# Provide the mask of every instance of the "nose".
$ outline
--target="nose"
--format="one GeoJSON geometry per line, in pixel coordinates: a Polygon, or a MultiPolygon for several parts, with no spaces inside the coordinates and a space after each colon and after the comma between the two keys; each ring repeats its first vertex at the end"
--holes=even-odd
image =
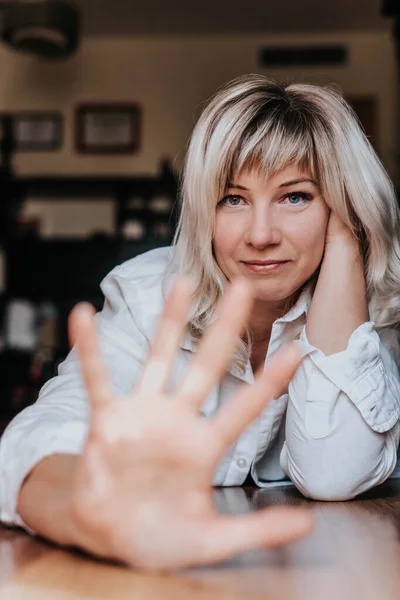
{"type": "Polygon", "coordinates": [[[253,246],[258,249],[262,249],[270,245],[276,245],[280,243],[282,237],[279,226],[274,218],[273,211],[269,210],[253,210],[251,215],[250,215],[245,239],[246,243],[253,246]]]}

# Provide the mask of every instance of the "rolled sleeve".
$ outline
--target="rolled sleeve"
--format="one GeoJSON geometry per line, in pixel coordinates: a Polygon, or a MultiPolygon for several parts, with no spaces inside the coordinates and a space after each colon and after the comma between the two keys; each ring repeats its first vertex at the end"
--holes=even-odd
{"type": "Polygon", "coordinates": [[[396,424],[400,417],[400,388],[398,368],[387,349],[382,345],[373,322],[366,322],[356,329],[350,337],[347,347],[344,351],[328,356],[311,345],[307,339],[305,326],[300,339],[306,345],[309,356],[319,373],[315,373],[308,392],[308,396],[315,396],[321,388],[321,383],[326,379],[333,383],[337,389],[343,391],[358,409],[365,420],[374,431],[382,433],[390,430],[396,424]]]}
{"type": "Polygon", "coordinates": [[[360,326],[352,335],[345,350],[336,354],[327,356],[308,342],[305,327],[298,343],[302,345],[306,357],[289,386],[289,398],[286,419],[286,439],[280,457],[281,467],[305,496],[318,500],[347,500],[385,481],[395,469],[400,432],[399,417],[400,389],[398,368],[392,355],[380,340],[371,321],[360,326]]]}

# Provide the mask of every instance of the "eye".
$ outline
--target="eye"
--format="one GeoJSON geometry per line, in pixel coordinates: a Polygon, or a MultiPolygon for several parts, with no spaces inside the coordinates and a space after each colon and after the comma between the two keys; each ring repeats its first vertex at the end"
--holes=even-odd
{"type": "Polygon", "coordinates": [[[283,197],[281,203],[292,206],[303,206],[312,200],[312,195],[308,193],[300,192],[291,192],[283,197]]]}
{"type": "Polygon", "coordinates": [[[230,194],[221,199],[217,204],[218,207],[224,206],[233,207],[239,206],[244,200],[243,196],[230,194]]]}

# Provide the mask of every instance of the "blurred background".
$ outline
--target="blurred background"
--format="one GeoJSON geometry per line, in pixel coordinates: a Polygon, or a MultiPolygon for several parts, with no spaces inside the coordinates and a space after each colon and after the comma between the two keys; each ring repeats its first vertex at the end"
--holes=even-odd
{"type": "Polygon", "coordinates": [[[174,204],[177,196],[178,180],[187,142],[204,101],[224,82],[241,74],[259,72],[280,80],[337,85],[355,108],[366,131],[394,181],[399,184],[398,51],[400,0],[289,0],[280,3],[269,0],[207,0],[197,3],[180,0],[10,0],[0,3],[0,409],[0,429],[16,413],[36,399],[38,389],[52,376],[68,350],[66,318],[73,305],[81,299],[92,301],[99,310],[103,302],[99,282],[115,265],[148,249],[170,243],[175,223],[174,204]]]}

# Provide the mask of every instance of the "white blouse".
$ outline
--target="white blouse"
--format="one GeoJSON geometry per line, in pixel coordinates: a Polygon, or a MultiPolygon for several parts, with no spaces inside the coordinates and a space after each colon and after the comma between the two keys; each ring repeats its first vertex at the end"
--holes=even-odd
{"type": "MultiPolygon", "coordinates": [[[[214,481],[215,486],[237,486],[242,484],[249,473],[259,487],[294,484],[305,496],[320,500],[347,500],[384,481],[395,470],[400,432],[400,379],[393,348],[378,335],[372,322],[363,323],[352,335],[345,351],[327,356],[308,342],[305,329],[306,317],[311,300],[310,290],[306,288],[293,308],[273,325],[266,362],[282,343],[295,337],[299,330],[306,357],[285,394],[268,404],[262,414],[237,440],[216,470],[214,481]]],[[[89,408],[76,354],[73,350],[59,368],[59,374],[44,386],[36,403],[19,414],[8,427],[0,442],[0,521],[25,526],[16,511],[19,489],[26,476],[41,459],[55,453],[81,453],[88,430],[89,408]]],[[[115,268],[104,280],[101,287],[105,297],[104,309],[96,316],[104,356],[115,387],[123,396],[133,388],[149,349],[149,345],[164,303],[163,278],[170,255],[170,248],[160,248],[137,257],[115,268]]],[[[253,382],[253,373],[249,363],[244,374],[233,367],[205,401],[201,412],[206,418],[227,401],[240,382],[253,382]]],[[[195,347],[186,337],[181,344],[171,384],[179,380],[195,347]]]]}

